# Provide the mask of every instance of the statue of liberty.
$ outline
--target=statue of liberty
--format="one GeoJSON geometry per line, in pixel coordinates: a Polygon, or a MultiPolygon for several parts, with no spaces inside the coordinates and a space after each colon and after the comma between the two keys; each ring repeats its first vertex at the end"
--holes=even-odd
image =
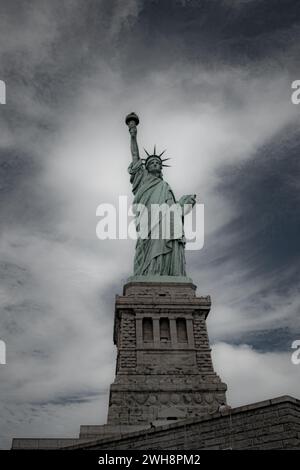
{"type": "MultiPolygon", "coordinates": [[[[145,150],[147,158],[141,160],[137,140],[137,126],[139,122],[139,118],[135,113],[131,113],[126,118],[126,124],[128,125],[131,138],[131,147],[132,161],[128,168],[134,196],[133,206],[141,205],[147,209],[147,213],[150,214],[152,205],[164,205],[173,206],[177,204],[182,209],[188,207],[190,211],[195,203],[195,195],[188,195],[182,196],[177,202],[171,188],[167,182],[163,180],[162,169],[165,166],[170,166],[163,163],[169,159],[162,159],[163,152],[157,155],[155,146],[153,154],[150,154],[145,150]]],[[[138,237],[136,247],[134,262],[134,276],[186,276],[185,247],[185,238],[183,230],[178,234],[172,232],[168,238],[161,236],[157,237],[153,236],[153,228],[150,221],[150,228],[145,238],[138,237]]],[[[159,224],[163,224],[161,218],[159,224]]],[[[162,234],[161,229],[158,233],[162,234]]]]}

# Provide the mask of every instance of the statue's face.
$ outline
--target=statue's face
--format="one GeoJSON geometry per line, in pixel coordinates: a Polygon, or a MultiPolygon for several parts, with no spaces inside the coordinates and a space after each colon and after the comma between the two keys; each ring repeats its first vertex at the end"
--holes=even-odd
{"type": "Polygon", "coordinates": [[[147,165],[147,169],[149,173],[155,175],[155,176],[159,176],[161,174],[162,166],[160,159],[156,158],[154,158],[150,160],[147,165]]]}

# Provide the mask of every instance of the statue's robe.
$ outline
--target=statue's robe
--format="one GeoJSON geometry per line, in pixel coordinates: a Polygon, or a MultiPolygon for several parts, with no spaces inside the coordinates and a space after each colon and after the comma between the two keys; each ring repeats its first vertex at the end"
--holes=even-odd
{"type": "MultiPolygon", "coordinates": [[[[182,230],[180,235],[172,232],[170,238],[165,239],[161,236],[156,239],[151,237],[151,224],[149,224],[148,238],[138,238],[137,240],[134,261],[134,275],[159,275],[182,276],[186,276],[186,266],[184,249],[185,245],[185,238],[182,230]]],[[[138,160],[137,162],[133,162],[129,165],[128,170],[134,196],[133,204],[142,204],[147,208],[148,214],[151,214],[151,204],[165,204],[172,205],[176,203],[176,200],[172,190],[167,182],[162,179],[151,174],[146,169],[142,160],[138,160]]],[[[160,224],[164,222],[160,221],[160,224]]]]}

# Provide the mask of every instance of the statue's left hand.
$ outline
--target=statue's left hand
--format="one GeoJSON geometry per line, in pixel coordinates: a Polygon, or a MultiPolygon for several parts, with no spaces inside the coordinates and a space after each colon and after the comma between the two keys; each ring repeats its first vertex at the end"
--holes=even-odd
{"type": "Polygon", "coordinates": [[[196,202],[196,196],[195,194],[193,195],[185,195],[180,198],[178,202],[182,207],[190,205],[190,207],[186,207],[185,209],[186,209],[184,213],[185,215],[190,212],[190,211],[195,204],[196,202]]]}

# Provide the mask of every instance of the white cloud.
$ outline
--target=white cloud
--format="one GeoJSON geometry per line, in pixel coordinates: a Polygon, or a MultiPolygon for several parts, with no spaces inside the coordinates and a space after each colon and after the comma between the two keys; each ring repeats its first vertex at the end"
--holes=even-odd
{"type": "Polygon", "coordinates": [[[269,399],[284,395],[290,395],[300,399],[300,366],[293,365],[291,361],[292,350],[286,353],[279,353],[273,352],[259,353],[247,345],[234,346],[224,343],[218,343],[213,346],[213,360],[216,372],[220,375],[222,380],[228,385],[227,399],[229,404],[233,407],[244,405],[258,401],[269,399]]]}

